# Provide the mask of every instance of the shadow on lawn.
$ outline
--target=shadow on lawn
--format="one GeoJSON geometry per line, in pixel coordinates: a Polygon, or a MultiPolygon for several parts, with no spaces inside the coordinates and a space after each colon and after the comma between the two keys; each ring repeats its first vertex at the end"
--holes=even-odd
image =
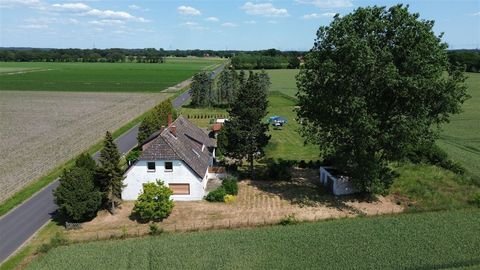
{"type": "Polygon", "coordinates": [[[339,210],[351,212],[359,214],[363,214],[362,212],[348,205],[347,202],[374,202],[378,199],[368,194],[358,194],[346,196],[335,196],[329,193],[324,187],[319,184],[319,179],[318,170],[314,169],[307,169],[293,168],[292,175],[292,179],[288,181],[263,181],[260,175],[257,180],[249,182],[251,185],[266,193],[270,193],[301,207],[312,207],[322,205],[335,208],[339,210]]]}

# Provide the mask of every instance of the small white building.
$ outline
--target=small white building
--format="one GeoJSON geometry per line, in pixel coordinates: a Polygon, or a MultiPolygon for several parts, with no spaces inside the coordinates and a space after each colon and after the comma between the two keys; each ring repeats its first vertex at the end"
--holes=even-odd
{"type": "Polygon", "coordinates": [[[214,141],[199,128],[185,118],[180,116],[166,128],[154,134],[143,143],[142,148],[142,153],[138,161],[133,164],[126,172],[124,182],[126,186],[122,192],[122,200],[136,200],[143,191],[143,184],[160,180],[173,190],[172,199],[177,201],[200,200],[206,195],[206,190],[208,179],[208,168],[212,166],[215,151],[214,146],[214,141]]]}
{"type": "Polygon", "coordinates": [[[354,185],[349,177],[340,175],[335,175],[337,171],[331,167],[320,167],[320,183],[336,196],[353,194],[358,192],[358,189],[354,185]]]}

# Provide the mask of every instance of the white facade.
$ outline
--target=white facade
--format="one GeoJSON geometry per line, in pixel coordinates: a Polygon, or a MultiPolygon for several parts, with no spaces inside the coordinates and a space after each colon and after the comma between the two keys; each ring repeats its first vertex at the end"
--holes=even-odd
{"type": "Polygon", "coordinates": [[[336,177],[334,176],[328,171],[329,167],[320,167],[320,183],[332,192],[336,196],[352,194],[358,192],[358,191],[348,177],[344,176],[336,177]]]}
{"type": "Polygon", "coordinates": [[[126,185],[122,192],[122,200],[136,200],[143,191],[143,184],[156,181],[157,180],[162,180],[167,187],[170,184],[189,184],[189,195],[171,195],[173,200],[179,201],[202,200],[206,194],[205,190],[208,179],[207,180],[208,175],[206,170],[204,177],[200,178],[190,167],[180,160],[159,160],[153,161],[139,160],[129,168],[125,174],[124,184],[126,185]],[[147,165],[148,162],[155,162],[155,170],[148,170],[147,165]],[[165,162],[172,162],[173,167],[172,170],[165,170],[165,162]]]}

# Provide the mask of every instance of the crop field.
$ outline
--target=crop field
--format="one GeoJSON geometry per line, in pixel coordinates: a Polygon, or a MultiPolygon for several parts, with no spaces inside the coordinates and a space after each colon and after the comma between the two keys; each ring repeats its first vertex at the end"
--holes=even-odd
{"type": "Polygon", "coordinates": [[[54,249],[31,264],[28,269],[222,269],[317,269],[321,268],[334,269],[349,269],[353,266],[357,269],[432,269],[480,266],[480,254],[478,250],[480,243],[480,210],[464,210],[460,211],[439,212],[368,218],[346,219],[286,226],[279,226],[251,229],[214,231],[164,235],[157,237],[79,244],[54,249]]]}
{"type": "Polygon", "coordinates": [[[468,92],[471,97],[463,106],[463,111],[460,115],[455,115],[451,118],[451,122],[443,127],[444,129],[438,142],[441,147],[448,152],[451,158],[459,162],[471,173],[480,178],[480,73],[467,73],[468,78],[466,82],[468,87],[468,92]]]}
{"type": "Polygon", "coordinates": [[[173,58],[167,58],[166,62],[162,64],[124,63],[46,63],[40,62],[26,63],[0,62],[0,90],[60,91],[121,92],[159,92],[170,86],[175,85],[192,76],[197,72],[206,69],[211,69],[223,60],[215,58],[210,59],[196,58],[187,58],[183,59],[173,58]]]}
{"type": "Polygon", "coordinates": [[[106,130],[114,131],[166,98],[168,94],[138,93],[94,93],[66,92],[16,91],[0,91],[0,122],[2,126],[0,130],[0,188],[0,203],[27,184],[35,180],[60,164],[72,158],[103,138],[106,130]]]}

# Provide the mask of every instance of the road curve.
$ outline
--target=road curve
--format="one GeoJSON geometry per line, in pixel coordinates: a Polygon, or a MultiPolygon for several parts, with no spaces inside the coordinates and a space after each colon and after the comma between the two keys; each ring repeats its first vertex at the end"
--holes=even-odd
{"type": "MultiPolygon", "coordinates": [[[[57,208],[54,202],[53,191],[60,183],[56,180],[37,193],[28,200],[2,217],[0,217],[0,264],[18,249],[29,239],[47,222],[51,219],[57,208]]],[[[137,138],[139,123],[115,140],[120,152],[124,154],[126,153],[137,145],[137,138]]],[[[179,108],[190,99],[190,88],[172,101],[174,108],[179,108]]],[[[211,78],[213,78],[223,70],[224,66],[223,64],[211,73],[211,78]]],[[[98,159],[99,152],[94,154],[94,159],[98,159]]]]}

